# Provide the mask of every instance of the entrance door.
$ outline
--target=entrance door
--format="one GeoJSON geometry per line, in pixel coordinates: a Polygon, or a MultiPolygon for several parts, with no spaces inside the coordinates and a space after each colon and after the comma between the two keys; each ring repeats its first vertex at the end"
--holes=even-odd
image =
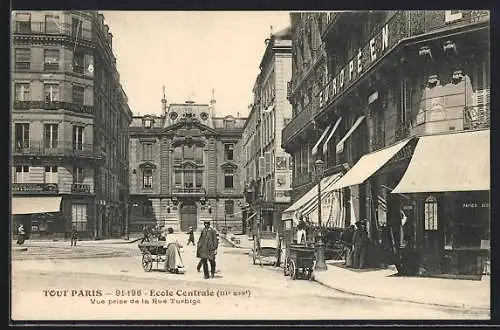
{"type": "Polygon", "coordinates": [[[190,226],[194,229],[196,229],[197,225],[197,207],[194,201],[187,201],[182,204],[181,213],[181,230],[184,231],[188,230],[190,226]]]}
{"type": "Polygon", "coordinates": [[[424,230],[422,252],[423,265],[427,272],[435,274],[441,273],[441,266],[443,258],[444,242],[444,237],[441,218],[442,214],[440,204],[442,199],[432,195],[428,195],[424,200],[423,224],[424,230]]]}

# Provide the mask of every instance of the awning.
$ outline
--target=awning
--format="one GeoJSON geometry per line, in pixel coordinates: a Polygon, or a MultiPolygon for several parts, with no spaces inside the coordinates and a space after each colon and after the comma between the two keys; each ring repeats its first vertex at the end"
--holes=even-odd
{"type": "Polygon", "coordinates": [[[330,141],[338,127],[342,119],[342,117],[339,117],[336,122],[333,128],[325,141],[323,145],[323,154],[326,154],[328,146],[329,141],[330,141]]]}
{"type": "Polygon", "coordinates": [[[390,147],[365,155],[339,180],[328,189],[330,190],[334,190],[354,185],[361,184],[377,171],[408,143],[410,139],[407,139],[390,147]]]}
{"type": "Polygon", "coordinates": [[[328,133],[332,126],[333,125],[329,125],[324,131],[313,147],[311,151],[311,154],[314,155],[317,153],[319,144],[320,144],[325,137],[327,133],[328,133]]]}
{"type": "MultiPolygon", "coordinates": [[[[312,188],[298,200],[294,203],[282,213],[282,220],[286,220],[293,219],[296,212],[306,207],[311,203],[314,203],[314,199],[317,199],[318,186],[317,184],[312,188]]],[[[322,179],[321,182],[321,187],[324,192],[322,192],[322,197],[331,185],[336,182],[341,175],[342,174],[338,173],[322,179]]]]}
{"type": "Polygon", "coordinates": [[[402,179],[391,193],[399,193],[436,192],[486,190],[490,190],[490,129],[480,131],[427,136],[419,138],[410,163],[402,179]]]}
{"type": "Polygon", "coordinates": [[[12,215],[29,214],[43,213],[54,212],[59,212],[61,203],[62,197],[46,197],[39,196],[35,197],[12,197],[12,215]]]}
{"type": "Polygon", "coordinates": [[[344,144],[347,139],[351,136],[354,131],[361,123],[365,117],[366,116],[362,116],[358,118],[354,124],[341,140],[340,140],[336,146],[336,153],[340,153],[343,152],[344,144]]]}

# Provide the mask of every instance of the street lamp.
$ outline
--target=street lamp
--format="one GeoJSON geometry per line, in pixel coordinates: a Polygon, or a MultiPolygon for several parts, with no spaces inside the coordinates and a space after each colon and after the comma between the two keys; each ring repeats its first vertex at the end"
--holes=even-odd
{"type": "Polygon", "coordinates": [[[324,163],[321,159],[317,159],[315,163],[316,178],[318,183],[318,222],[319,228],[317,244],[318,250],[318,259],[315,266],[315,270],[320,271],[327,270],[327,266],[325,262],[325,251],[323,239],[322,234],[322,226],[321,211],[322,207],[321,202],[321,181],[323,176],[324,168],[324,163]]]}

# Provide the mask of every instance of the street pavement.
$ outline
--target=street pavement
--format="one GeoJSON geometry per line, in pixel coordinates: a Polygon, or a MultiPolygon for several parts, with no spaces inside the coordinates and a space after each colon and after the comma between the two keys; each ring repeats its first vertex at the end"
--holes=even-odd
{"type": "MultiPolygon", "coordinates": [[[[184,274],[172,274],[159,270],[145,272],[141,265],[141,255],[136,243],[130,244],[110,244],[83,240],[75,250],[68,246],[67,242],[30,242],[27,251],[12,252],[12,317],[16,320],[35,320],[144,319],[152,320],[167,319],[270,319],[274,320],[347,319],[489,319],[489,311],[464,308],[456,308],[383,300],[355,295],[328,288],[314,281],[294,280],[284,276],[282,270],[274,267],[253,265],[246,249],[235,248],[223,241],[217,255],[217,273],[215,278],[206,280],[196,270],[197,259],[195,246],[184,246],[181,253],[185,267],[184,274]],[[108,257],[99,257],[99,251],[116,254],[108,257]],[[83,254],[88,257],[74,258],[79,254],[83,254]],[[56,252],[58,257],[51,256],[56,252]]],[[[177,234],[183,245],[187,240],[187,234],[177,234]]]]}

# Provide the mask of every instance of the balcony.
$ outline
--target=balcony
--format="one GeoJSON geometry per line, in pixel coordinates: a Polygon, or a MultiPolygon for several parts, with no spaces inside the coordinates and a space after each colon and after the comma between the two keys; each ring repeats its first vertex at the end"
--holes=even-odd
{"type": "Polygon", "coordinates": [[[29,140],[31,141],[15,141],[12,146],[13,156],[31,156],[54,157],[62,157],[85,158],[100,160],[103,158],[100,152],[91,144],[80,144],[74,145],[72,141],[40,141],[29,140]],[[52,146],[48,143],[52,142],[52,146]]]}
{"type": "Polygon", "coordinates": [[[93,193],[91,185],[87,184],[77,183],[73,183],[71,187],[71,192],[77,194],[85,194],[85,195],[93,193]]]}
{"type": "Polygon", "coordinates": [[[12,193],[15,194],[58,194],[59,190],[58,185],[54,183],[12,183],[12,193]]]}
{"type": "Polygon", "coordinates": [[[175,196],[183,196],[188,197],[186,196],[193,197],[200,197],[205,196],[206,192],[205,188],[201,187],[192,187],[188,188],[174,187],[172,193],[175,196]]]}
{"type": "Polygon", "coordinates": [[[51,63],[47,62],[43,64],[43,67],[44,71],[59,71],[60,65],[60,64],[56,62],[55,63],[51,63]]]}
{"type": "Polygon", "coordinates": [[[47,24],[46,22],[40,21],[31,21],[31,23],[28,27],[24,22],[17,21],[13,21],[13,26],[12,30],[13,34],[38,35],[43,35],[64,36],[74,38],[75,40],[92,41],[92,30],[83,28],[78,29],[73,27],[73,25],[68,23],[56,23],[56,22],[47,24]]]}
{"type": "Polygon", "coordinates": [[[292,139],[299,133],[306,128],[307,124],[311,121],[316,112],[310,103],[310,105],[306,107],[292,118],[290,122],[286,125],[282,131],[282,145],[288,145],[292,139]]]}
{"type": "Polygon", "coordinates": [[[28,110],[33,109],[54,110],[58,110],[62,109],[72,111],[72,112],[90,114],[94,115],[94,106],[85,105],[74,103],[58,101],[14,101],[13,106],[13,110],[28,110]]]}

